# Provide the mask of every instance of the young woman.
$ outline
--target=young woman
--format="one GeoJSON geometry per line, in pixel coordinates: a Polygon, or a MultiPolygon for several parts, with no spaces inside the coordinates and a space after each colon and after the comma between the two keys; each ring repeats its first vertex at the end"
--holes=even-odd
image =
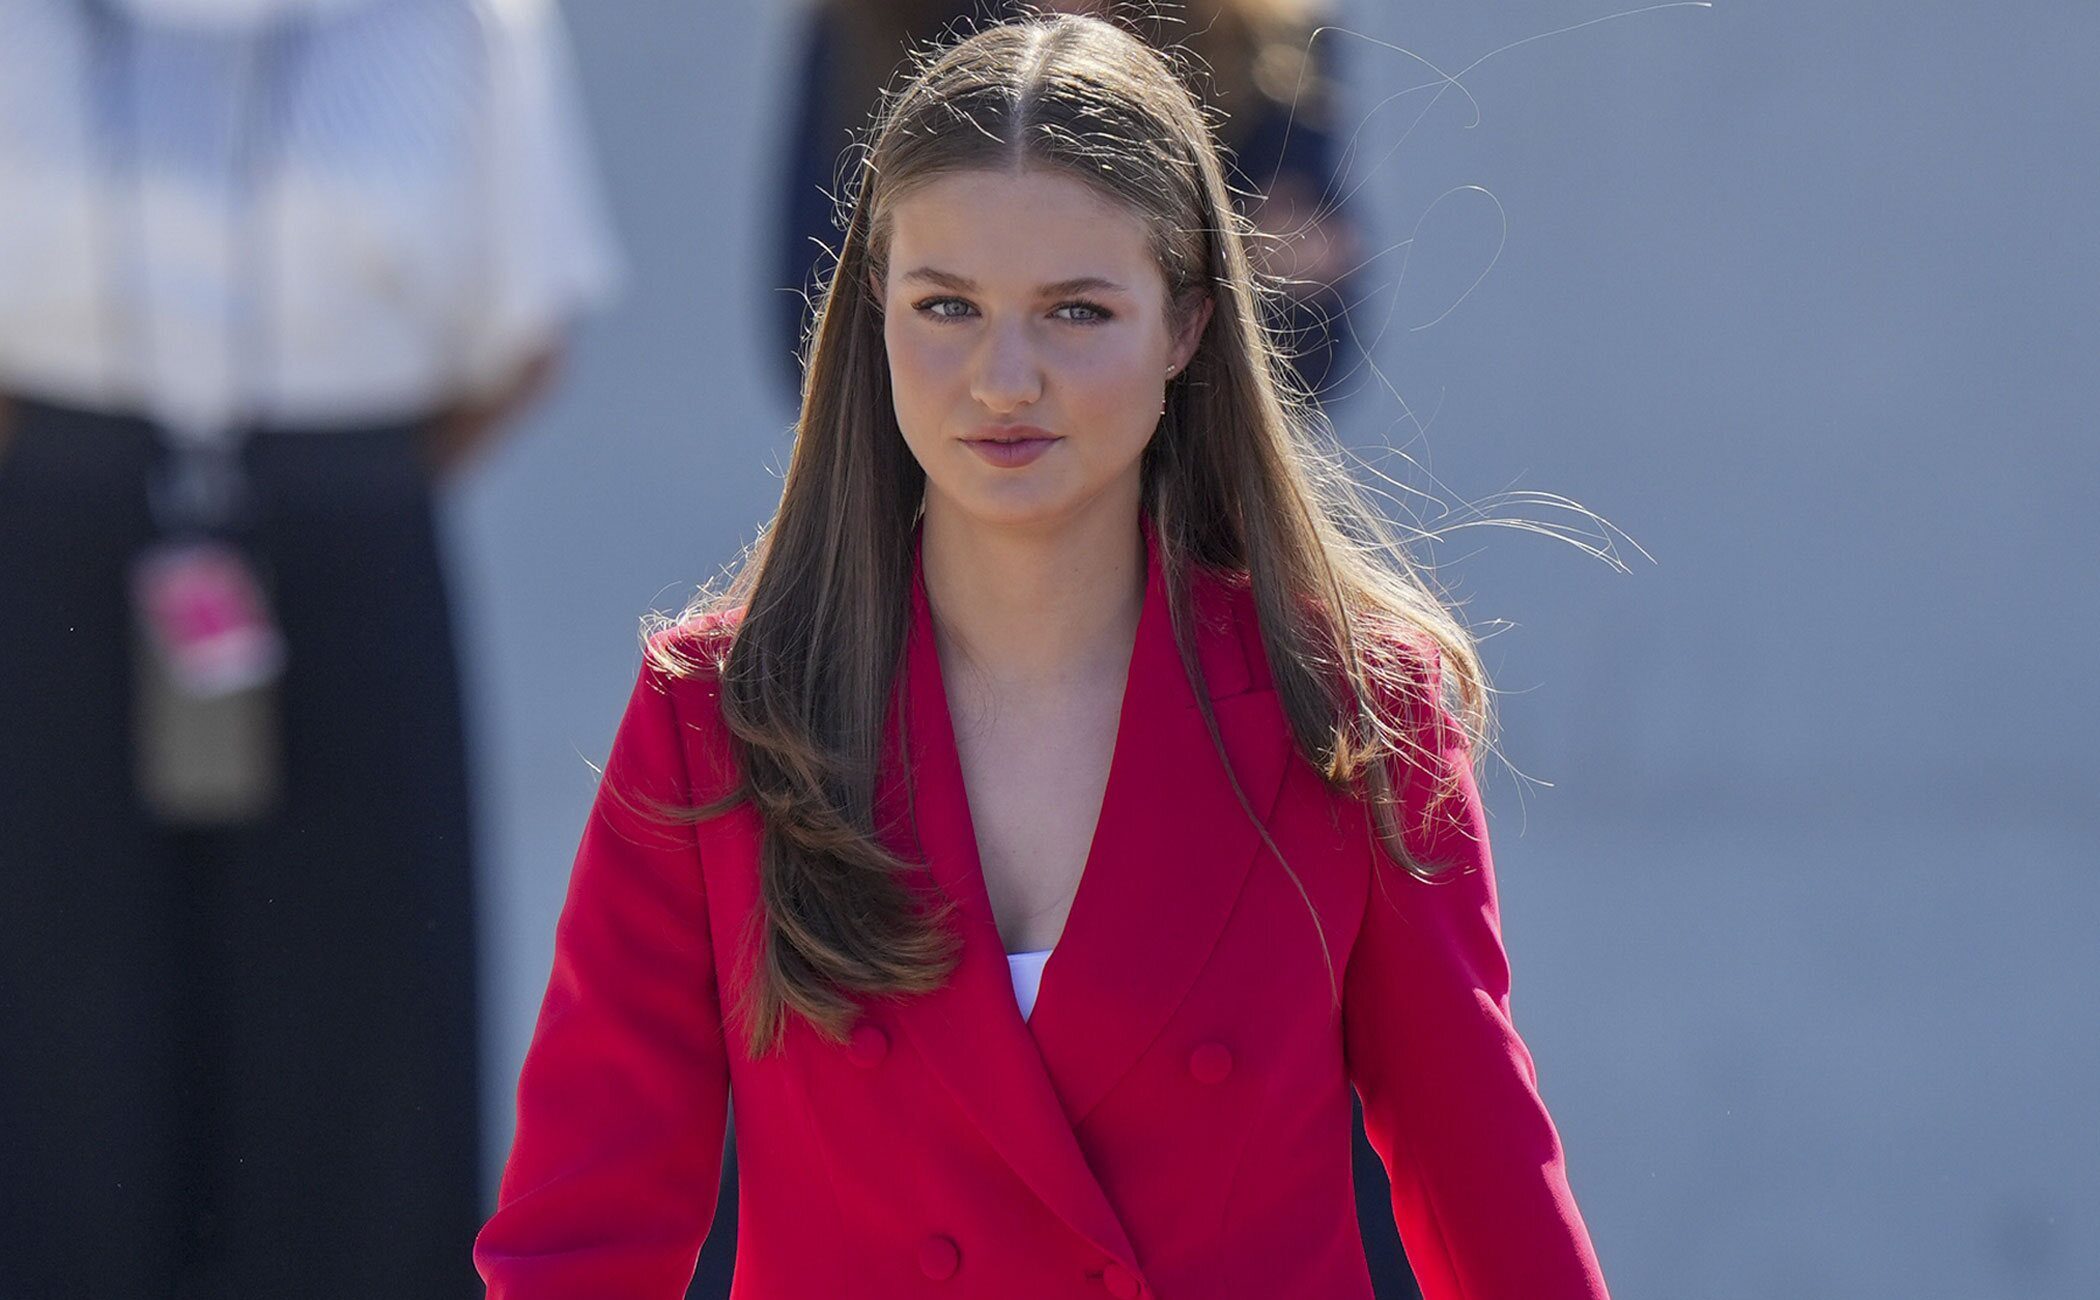
{"type": "Polygon", "coordinates": [[[1112,23],[1067,16],[991,26],[940,55],[886,106],[812,346],[799,432],[779,510],[730,589],[656,635],[612,749],[557,933],[555,968],[521,1081],[515,1149],[475,1258],[493,1297],[681,1295],[713,1211],[730,1102],[741,1178],[734,1295],[755,1297],[1078,1296],[1327,1300],[1372,1295],[1351,1194],[1351,1087],[1359,1094],[1412,1262],[1429,1300],[1570,1300],[1606,1294],[1524,1046],[1511,1025],[1485,825],[1470,767],[1486,721],[1474,648],[1325,455],[1263,324],[1264,302],[1204,119],[1168,61],[1112,23]]]}

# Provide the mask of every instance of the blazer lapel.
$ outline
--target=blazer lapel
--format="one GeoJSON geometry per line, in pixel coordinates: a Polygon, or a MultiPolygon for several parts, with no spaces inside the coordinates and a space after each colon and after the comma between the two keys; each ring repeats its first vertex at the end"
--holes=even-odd
{"type": "Polygon", "coordinates": [[[1124,1227],[1084,1156],[1014,998],[1011,977],[982,875],[921,570],[914,560],[913,605],[902,676],[905,751],[910,773],[885,772],[883,822],[909,831],[938,893],[953,902],[961,940],[959,964],[948,983],[933,992],[897,1002],[894,1017],[988,1141],[1042,1200],[1097,1248],[1135,1271],[1140,1267],[1124,1227]]]}
{"type": "MultiPolygon", "coordinates": [[[[1081,881],[1028,1021],[1021,1018],[979,859],[920,565],[915,553],[911,616],[889,753],[902,743],[909,774],[885,763],[878,814],[898,851],[926,863],[931,885],[953,904],[962,941],[958,968],[942,989],[895,1003],[894,1018],[989,1142],[1050,1207],[1103,1252],[1139,1269],[1130,1241],[1077,1139],[1076,1127],[1157,1035],[1193,983],[1224,927],[1262,841],[1237,799],[1202,718],[1174,641],[1158,546],[1147,520],[1148,580],[1121,709],[1109,780],[1081,881]]],[[[1226,752],[1254,813],[1267,819],[1288,761],[1291,742],[1272,691],[1257,682],[1224,591],[1206,578],[1192,588],[1199,652],[1226,752]]]]}
{"type": "Polygon", "coordinates": [[[1267,822],[1290,757],[1290,736],[1273,691],[1257,683],[1233,613],[1228,593],[1200,572],[1190,579],[1197,648],[1231,776],[1205,724],[1173,635],[1158,552],[1148,529],[1150,573],[1106,791],[1085,867],[1062,933],[1046,965],[1029,1025],[1071,1123],[1077,1127],[1154,1040],[1194,983],[1228,921],[1249,870],[1266,848],[1247,810],[1267,822]],[[1248,800],[1244,809],[1232,790],[1232,774],[1248,800]]]}

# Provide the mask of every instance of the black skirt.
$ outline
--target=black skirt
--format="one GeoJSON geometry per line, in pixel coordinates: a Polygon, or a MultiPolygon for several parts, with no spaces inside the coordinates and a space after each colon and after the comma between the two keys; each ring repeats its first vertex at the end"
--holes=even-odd
{"type": "Polygon", "coordinates": [[[416,427],[259,434],[247,449],[261,508],[255,541],[270,571],[289,656],[281,689],[285,787],[278,812],[240,829],[168,829],[145,812],[133,779],[129,562],[151,535],[145,483],[154,440],[142,421],[23,402],[0,458],[0,1296],[447,1297],[479,1295],[468,1252],[480,1219],[471,835],[456,648],[416,427]]]}

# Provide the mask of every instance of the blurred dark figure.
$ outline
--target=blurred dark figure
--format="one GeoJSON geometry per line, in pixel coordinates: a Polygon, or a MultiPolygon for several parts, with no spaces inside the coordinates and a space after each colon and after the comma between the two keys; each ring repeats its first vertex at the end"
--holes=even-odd
{"type": "Polygon", "coordinates": [[[811,318],[808,307],[828,270],[839,234],[832,194],[842,154],[850,147],[909,50],[984,16],[1003,17],[1023,9],[1113,13],[1158,45],[1182,44],[1199,59],[1195,88],[1217,113],[1221,140],[1236,163],[1230,182],[1255,224],[1262,269],[1284,278],[1289,295],[1279,325],[1295,352],[1295,375],[1303,387],[1324,398],[1354,367],[1359,354],[1342,318],[1355,286],[1358,240],[1339,169],[1334,106],[1338,43],[1332,35],[1312,38],[1330,8],[1324,0],[1190,0],[1184,5],[1101,0],[1024,4],[995,0],[818,0],[802,22],[793,125],[781,207],[776,328],[784,381],[799,395],[801,343],[811,318]]]}
{"type": "Polygon", "coordinates": [[[468,1250],[481,1218],[470,814],[455,649],[432,497],[543,388],[574,316],[609,292],[616,270],[571,105],[559,18],[542,0],[5,0],[0,5],[0,1296],[417,1298],[478,1295],[468,1250]]]}

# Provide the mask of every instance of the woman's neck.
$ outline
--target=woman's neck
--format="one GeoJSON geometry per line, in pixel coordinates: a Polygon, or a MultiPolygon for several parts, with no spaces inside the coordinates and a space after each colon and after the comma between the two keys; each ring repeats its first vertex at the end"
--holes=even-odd
{"type": "Polygon", "coordinates": [[[1135,510],[1091,512],[1054,531],[1024,531],[985,526],[929,500],[922,526],[922,573],[943,645],[956,647],[974,675],[991,687],[1030,687],[1088,677],[1109,667],[1119,672],[1127,663],[1142,606],[1147,576],[1145,543],[1135,510]]]}

